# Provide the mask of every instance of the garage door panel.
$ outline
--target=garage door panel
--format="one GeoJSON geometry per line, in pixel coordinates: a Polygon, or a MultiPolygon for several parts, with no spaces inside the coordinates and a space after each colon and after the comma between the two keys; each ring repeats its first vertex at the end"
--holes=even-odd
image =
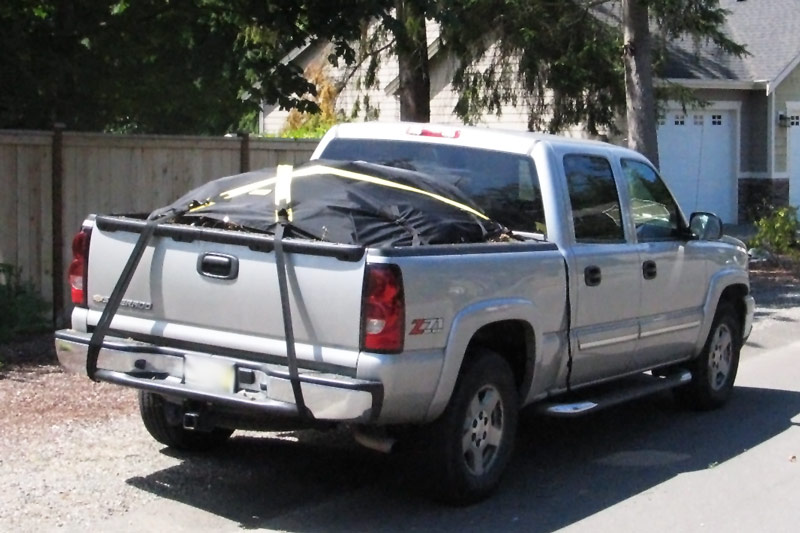
{"type": "Polygon", "coordinates": [[[793,111],[789,117],[788,148],[789,155],[788,160],[790,180],[789,185],[789,203],[793,206],[800,206],[800,111],[793,111]]]}
{"type": "Polygon", "coordinates": [[[717,213],[726,223],[736,222],[736,188],[734,137],[734,112],[716,111],[694,111],[684,114],[679,111],[668,112],[658,129],[659,153],[662,174],[686,214],[696,211],[709,211],[717,213]]]}

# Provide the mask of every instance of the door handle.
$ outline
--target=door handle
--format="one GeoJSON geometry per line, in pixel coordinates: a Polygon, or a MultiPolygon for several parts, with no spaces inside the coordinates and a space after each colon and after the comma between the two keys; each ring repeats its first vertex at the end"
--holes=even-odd
{"type": "Polygon", "coordinates": [[[601,284],[602,275],[600,267],[595,265],[589,265],[584,270],[584,276],[585,282],[587,286],[597,286],[601,284]]]}
{"type": "Polygon", "coordinates": [[[649,260],[645,260],[642,265],[642,270],[643,276],[645,280],[651,280],[657,277],[657,266],[655,261],[649,260]]]}
{"type": "Polygon", "coordinates": [[[238,259],[231,255],[215,253],[203,253],[198,257],[197,264],[197,271],[202,275],[210,278],[231,280],[237,278],[239,266],[238,259]]]}

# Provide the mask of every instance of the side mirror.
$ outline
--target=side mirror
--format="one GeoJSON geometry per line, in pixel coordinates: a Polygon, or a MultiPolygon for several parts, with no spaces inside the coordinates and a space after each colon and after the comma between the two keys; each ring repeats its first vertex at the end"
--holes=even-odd
{"type": "Polygon", "coordinates": [[[691,214],[689,227],[691,234],[696,238],[700,240],[718,240],[722,237],[723,231],[723,224],[720,218],[716,214],[705,212],[696,212],[691,214]]]}

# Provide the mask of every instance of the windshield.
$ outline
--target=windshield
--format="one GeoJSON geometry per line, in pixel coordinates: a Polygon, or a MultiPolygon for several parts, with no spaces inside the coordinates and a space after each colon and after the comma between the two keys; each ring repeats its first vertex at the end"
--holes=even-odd
{"type": "Polygon", "coordinates": [[[540,233],[546,233],[538,176],[532,160],[525,156],[489,150],[429,143],[383,140],[345,139],[333,139],[324,150],[320,158],[336,160],[359,160],[404,168],[423,172],[456,186],[476,203],[488,216],[512,230],[540,233]]]}

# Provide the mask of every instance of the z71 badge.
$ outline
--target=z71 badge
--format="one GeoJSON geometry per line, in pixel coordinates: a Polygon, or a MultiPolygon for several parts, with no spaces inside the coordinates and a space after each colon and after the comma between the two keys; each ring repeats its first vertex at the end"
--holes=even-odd
{"type": "Polygon", "coordinates": [[[443,318],[421,318],[419,319],[412,319],[411,323],[412,325],[409,335],[434,334],[443,331],[443,318]]]}

